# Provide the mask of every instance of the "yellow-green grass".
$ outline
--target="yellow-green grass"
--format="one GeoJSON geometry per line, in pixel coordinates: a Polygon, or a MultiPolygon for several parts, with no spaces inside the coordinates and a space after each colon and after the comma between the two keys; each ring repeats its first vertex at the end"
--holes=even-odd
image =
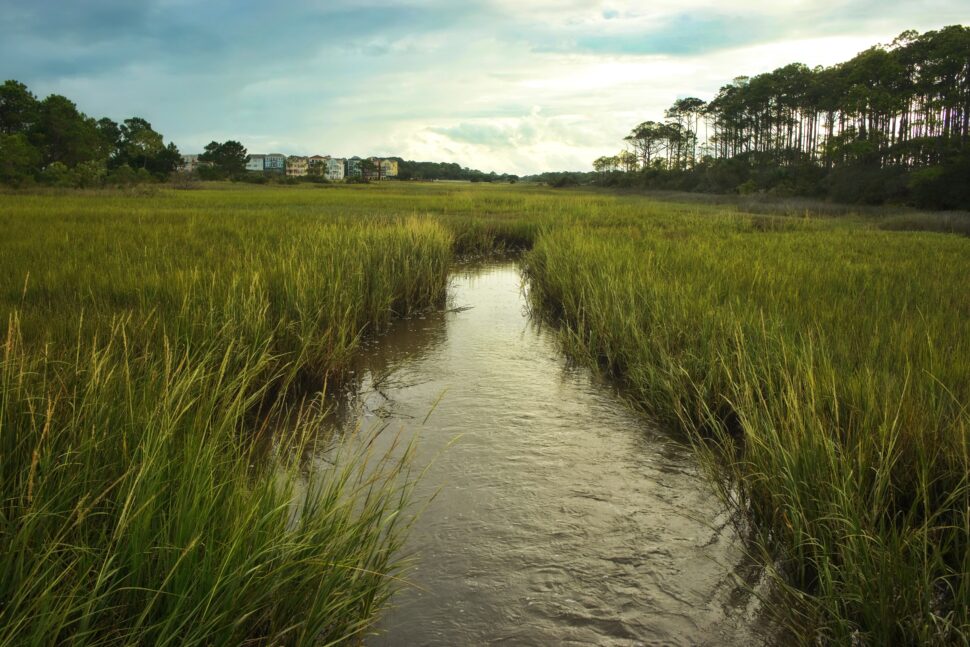
{"type": "Polygon", "coordinates": [[[6,323],[0,370],[0,645],[53,644],[313,644],[349,640],[366,632],[394,584],[408,484],[397,477],[407,461],[391,462],[377,471],[356,455],[330,470],[306,473],[299,459],[317,440],[323,419],[300,409],[298,381],[310,378],[320,384],[339,375],[362,336],[381,329],[391,318],[438,304],[443,295],[454,240],[450,232],[432,219],[405,216],[359,220],[325,212],[309,213],[284,208],[235,212],[230,202],[182,202],[175,192],[158,196],[88,195],[1,196],[0,310],[6,323]]]}
{"type": "Polygon", "coordinates": [[[623,379],[632,398],[659,419],[689,432],[721,482],[721,493],[747,516],[791,595],[800,600],[799,630],[805,639],[842,644],[964,644],[970,637],[970,448],[970,301],[965,286],[970,270],[970,239],[950,235],[879,232],[860,220],[821,221],[713,214],[708,216],[647,218],[611,227],[565,227],[541,236],[527,260],[535,301],[564,321],[563,336],[571,352],[623,379]]]}
{"type": "Polygon", "coordinates": [[[84,346],[73,359],[56,359],[22,347],[15,325],[7,336],[0,358],[0,426],[0,645],[174,645],[315,644],[346,641],[365,632],[394,585],[408,485],[399,476],[406,459],[372,470],[363,456],[351,456],[330,471],[304,474],[298,458],[321,426],[319,417],[304,413],[292,443],[280,438],[269,453],[254,441],[290,418],[282,401],[276,398],[257,424],[248,412],[268,391],[265,375],[279,369],[280,361],[264,347],[237,348],[218,336],[191,349],[176,344],[137,351],[128,342],[124,323],[108,331],[112,340],[84,346]]]}
{"type": "Polygon", "coordinates": [[[314,441],[321,421],[309,413],[293,422],[305,386],[338,379],[362,336],[379,332],[392,318],[440,303],[452,255],[537,245],[526,261],[536,300],[561,317],[569,350],[624,379],[632,396],[659,419],[715,441],[698,443],[725,495],[753,521],[799,605],[804,633],[825,639],[912,642],[966,641],[968,585],[968,300],[963,292],[970,256],[967,238],[880,230],[890,219],[873,213],[814,219],[745,214],[736,206],[662,202],[637,196],[519,186],[383,184],[378,186],[246,187],[204,184],[202,189],[0,194],[0,317],[9,324],[0,367],[0,569],[0,644],[239,644],[302,644],[364,634],[395,581],[404,499],[399,463],[375,472],[354,459],[314,476],[317,494],[305,497],[299,447],[314,441]],[[279,437],[281,427],[292,430],[293,443],[279,437]]]}

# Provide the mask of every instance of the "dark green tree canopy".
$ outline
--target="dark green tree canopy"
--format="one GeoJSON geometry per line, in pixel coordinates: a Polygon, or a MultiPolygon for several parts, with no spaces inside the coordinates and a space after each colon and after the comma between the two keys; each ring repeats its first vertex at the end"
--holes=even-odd
{"type": "Polygon", "coordinates": [[[0,133],[6,134],[23,133],[28,131],[36,119],[38,107],[38,102],[36,98],[27,88],[24,84],[13,80],[7,80],[0,88],[0,133]]]}
{"type": "Polygon", "coordinates": [[[163,179],[176,170],[182,160],[174,144],[165,145],[161,134],[154,130],[149,122],[139,117],[128,118],[120,125],[108,117],[96,120],[87,116],[69,99],[60,95],[51,95],[40,101],[20,82],[8,80],[0,88],[0,132],[4,157],[0,174],[0,182],[19,185],[34,179],[61,186],[92,186],[106,177],[106,170],[126,166],[143,172],[136,177],[163,179]]]}
{"type": "Polygon", "coordinates": [[[507,174],[497,174],[493,172],[487,173],[480,170],[463,167],[457,163],[439,162],[426,162],[406,160],[397,157],[389,158],[398,162],[398,178],[404,180],[462,180],[486,182],[515,182],[519,176],[507,174]]]}
{"type": "Polygon", "coordinates": [[[74,103],[60,95],[51,95],[38,104],[36,120],[31,129],[31,138],[37,147],[41,150],[45,164],[59,162],[70,167],[87,160],[97,158],[101,152],[101,140],[95,122],[79,111],[74,103]]]}
{"type": "Polygon", "coordinates": [[[213,141],[206,145],[204,152],[200,155],[199,160],[210,164],[223,177],[238,177],[245,173],[248,155],[246,149],[239,141],[228,140],[222,143],[213,141]]]}
{"type": "Polygon", "coordinates": [[[41,161],[41,154],[29,141],[24,133],[15,133],[10,135],[0,134],[0,183],[18,186],[30,180],[34,174],[41,161]]]}
{"type": "Polygon", "coordinates": [[[148,166],[148,160],[157,155],[164,149],[164,145],[162,135],[154,130],[149,122],[142,118],[133,117],[125,120],[119,128],[121,137],[120,152],[126,162],[133,168],[139,167],[144,168],[148,166]]]}
{"type": "MultiPolygon", "coordinates": [[[[740,76],[722,87],[709,103],[693,97],[677,100],[666,112],[664,122],[646,121],[634,127],[625,140],[637,157],[644,181],[690,188],[692,183],[703,190],[736,190],[742,183],[748,188],[826,195],[841,200],[883,201],[941,192],[949,197],[934,203],[970,207],[970,182],[950,182],[951,172],[916,172],[928,168],[963,168],[970,157],[970,28],[956,25],[920,34],[914,31],[903,32],[891,44],[872,47],[843,63],[825,68],[793,63],[753,77],[740,76]],[[688,171],[698,177],[677,176],[688,171]]],[[[603,180],[617,181],[611,174],[603,180]]]]}

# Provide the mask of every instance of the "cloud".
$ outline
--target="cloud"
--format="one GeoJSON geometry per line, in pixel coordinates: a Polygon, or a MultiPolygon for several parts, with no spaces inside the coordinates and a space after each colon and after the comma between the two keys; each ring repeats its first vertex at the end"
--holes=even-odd
{"type": "Polygon", "coordinates": [[[651,54],[688,55],[718,51],[764,40],[774,34],[768,20],[757,16],[679,13],[668,17],[664,21],[648,30],[607,35],[597,34],[584,35],[578,38],[571,49],[588,52],[650,55],[651,54]]]}
{"type": "Polygon", "coordinates": [[[595,129],[590,129],[586,118],[580,115],[560,115],[550,116],[544,115],[539,107],[533,107],[529,114],[516,117],[488,118],[472,121],[462,121],[453,126],[441,127],[432,126],[427,128],[428,132],[445,137],[455,142],[487,147],[494,150],[529,147],[545,142],[555,142],[561,145],[574,148],[588,146],[595,143],[598,138],[595,129]]]}
{"type": "Polygon", "coordinates": [[[252,150],[348,155],[391,154],[456,162],[486,170],[528,172],[558,168],[588,169],[593,158],[616,152],[631,125],[659,117],[675,98],[692,95],[707,99],[736,74],[754,75],[788,63],[831,64],[911,27],[922,30],[970,20],[965,0],[926,0],[920,3],[867,0],[745,0],[728,3],[717,0],[472,0],[461,4],[444,0],[293,0],[278,6],[259,0],[93,0],[0,0],[0,77],[21,79],[39,94],[58,93],[71,97],[88,114],[118,118],[142,115],[186,151],[200,150],[209,140],[239,139],[252,150]]]}
{"type": "Polygon", "coordinates": [[[521,132],[519,128],[509,128],[489,122],[484,124],[464,123],[449,127],[429,127],[429,132],[442,135],[454,141],[484,146],[491,148],[500,148],[530,142],[534,133],[527,130],[521,132]]]}

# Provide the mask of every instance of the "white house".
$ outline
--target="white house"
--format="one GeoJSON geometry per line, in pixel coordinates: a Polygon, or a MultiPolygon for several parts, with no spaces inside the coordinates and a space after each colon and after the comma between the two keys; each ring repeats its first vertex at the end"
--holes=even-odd
{"type": "Polygon", "coordinates": [[[249,155],[246,165],[246,171],[255,171],[262,172],[265,167],[265,155],[259,154],[249,155]]]}
{"type": "Polygon", "coordinates": [[[199,166],[199,154],[187,154],[182,156],[182,161],[179,167],[179,171],[186,173],[194,172],[199,166]]]}
{"type": "Polygon", "coordinates": [[[343,180],[345,176],[345,160],[341,158],[328,158],[325,163],[325,177],[329,180],[343,180]]]}

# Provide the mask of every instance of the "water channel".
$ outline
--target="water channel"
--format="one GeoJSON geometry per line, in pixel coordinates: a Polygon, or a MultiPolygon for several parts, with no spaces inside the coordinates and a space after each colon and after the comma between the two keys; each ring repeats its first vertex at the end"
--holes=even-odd
{"type": "Polygon", "coordinates": [[[411,532],[407,547],[418,559],[406,578],[413,585],[396,594],[368,645],[675,645],[749,645],[761,642],[754,628],[757,607],[742,581],[753,572],[727,514],[700,474],[688,445],[651,425],[624,406],[612,387],[583,368],[570,365],[557,346],[554,331],[542,327],[529,317],[518,266],[507,260],[460,266],[452,276],[448,310],[401,322],[363,353],[357,368],[357,387],[344,404],[344,425],[368,428],[386,424],[383,435],[417,436],[416,467],[429,466],[417,489],[416,500],[432,498],[411,532]]]}

